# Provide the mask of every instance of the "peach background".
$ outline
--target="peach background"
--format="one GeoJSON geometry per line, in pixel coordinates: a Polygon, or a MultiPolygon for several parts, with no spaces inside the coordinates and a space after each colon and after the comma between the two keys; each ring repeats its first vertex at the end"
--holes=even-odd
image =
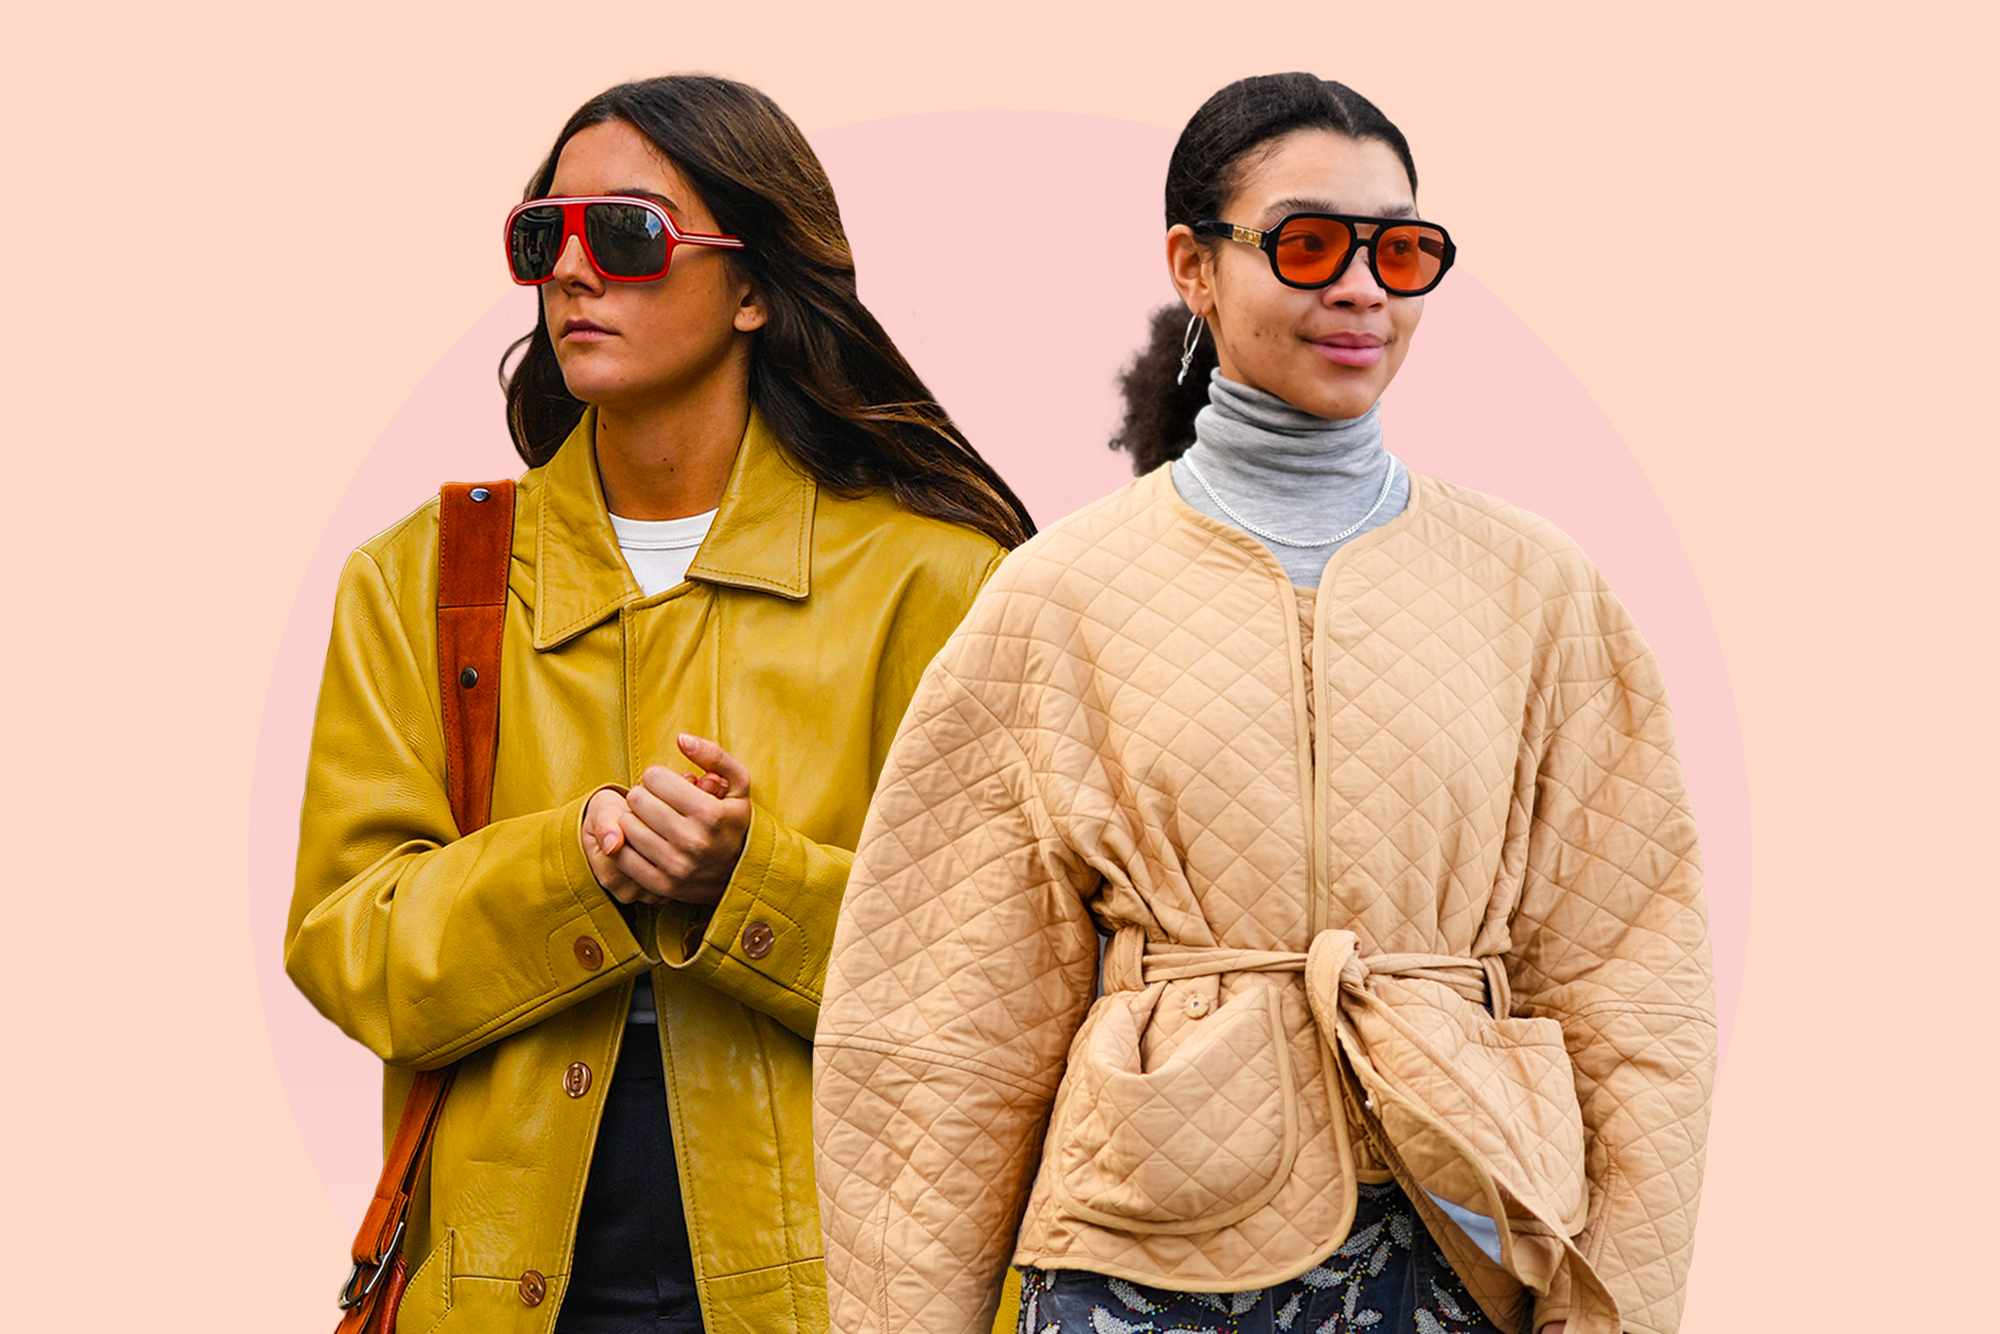
{"type": "MultiPolygon", "coordinates": [[[[1175,128],[1212,88],[1242,73],[1307,65],[1362,88],[1405,127],[1424,173],[1423,205],[1461,240],[1467,307],[1481,296],[1547,346],[1505,344],[1559,388],[1565,366],[1602,414],[1556,394],[1594,439],[1622,439],[1704,593],[1737,711],[1754,838],[1740,904],[1749,951],[1717,1113],[1688,1329],[1741,1329],[1760,1319],[1842,1330],[1978,1298],[1959,1283],[1990,1227],[1988,1031],[1971,1027],[1994,923],[1994,874],[1982,858],[1992,744],[1990,555],[1977,539],[1994,479],[1984,387],[1994,280],[1988,245],[1935,242],[1934,217],[1977,239],[1991,214],[1989,101],[1978,101],[1992,20],[1935,3],[1879,10],[1686,4],[1650,15],[1576,6],[1278,11],[1242,5],[1024,3],[948,20],[926,5],[764,5],[735,21],[664,7],[356,3],[278,13],[249,5],[44,12],[9,26],[6,219],[16,307],[0,328],[18,460],[4,539],[15,602],[7,810],[23,910],[4,984],[17,1048],[9,1083],[10,1325],[192,1327],[199,1313],[255,1330],[324,1327],[357,1200],[329,1195],[309,1119],[295,1119],[269,1035],[288,1031],[258,980],[270,967],[269,792],[258,758],[286,673],[291,608],[313,606],[316,550],[403,404],[511,291],[497,265],[496,221],[568,111],[610,81],[670,69],[710,69],[764,86],[826,147],[867,267],[895,238],[844,176],[838,153],[882,117],[978,110],[1060,114],[977,122],[1038,135],[1078,115],[1175,128]]],[[[925,305],[1032,333],[992,344],[989,387],[1067,349],[1110,299],[1079,260],[1077,200],[1108,183],[1053,169],[985,183],[1021,220],[1010,269],[931,284],[880,311],[926,370],[925,305]]],[[[1645,486],[1618,485],[1632,527],[1653,531],[1645,486]]],[[[1628,596],[1655,573],[1606,565],[1628,596]]],[[[983,392],[934,374],[947,403],[983,392]]],[[[1683,558],[1660,546],[1664,586],[1683,558]]]]}

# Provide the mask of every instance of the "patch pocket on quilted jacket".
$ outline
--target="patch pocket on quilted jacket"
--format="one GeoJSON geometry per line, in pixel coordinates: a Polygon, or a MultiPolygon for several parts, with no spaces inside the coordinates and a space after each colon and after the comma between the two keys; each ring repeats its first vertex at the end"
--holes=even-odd
{"type": "Polygon", "coordinates": [[[1493,1104],[1492,1115],[1511,1135],[1520,1177],[1505,1164],[1499,1172],[1501,1183],[1521,1201],[1556,1218],[1572,1233],[1582,1228],[1587,1202],[1584,1136],[1573,1067],[1559,1023],[1553,1019],[1507,1017],[1476,1026],[1480,1046],[1460,1053],[1461,1064],[1493,1104]]]}
{"type": "Polygon", "coordinates": [[[1295,1084],[1278,986],[1248,986],[1221,1005],[1150,1071],[1140,1060],[1144,1031],[1168,986],[1157,983],[1139,992],[1116,993],[1101,999],[1074,1044],[1052,1119],[1047,1168],[1055,1196],[1064,1209],[1079,1219],[1131,1233],[1190,1233],[1223,1228],[1250,1215],[1270,1200],[1285,1182],[1297,1153],[1299,1130],[1295,1084]]]}

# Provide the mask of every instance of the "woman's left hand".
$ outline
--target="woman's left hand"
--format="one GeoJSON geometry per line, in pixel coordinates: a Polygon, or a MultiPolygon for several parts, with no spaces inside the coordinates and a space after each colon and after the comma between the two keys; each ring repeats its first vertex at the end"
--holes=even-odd
{"type": "Polygon", "coordinates": [[[680,750],[703,772],[688,776],[661,765],[649,766],[626,796],[627,811],[617,819],[622,842],[613,855],[619,869],[650,900],[713,904],[719,901],[742,853],[750,817],[750,776],[742,764],[714,741],[683,733],[677,738],[680,750]]]}

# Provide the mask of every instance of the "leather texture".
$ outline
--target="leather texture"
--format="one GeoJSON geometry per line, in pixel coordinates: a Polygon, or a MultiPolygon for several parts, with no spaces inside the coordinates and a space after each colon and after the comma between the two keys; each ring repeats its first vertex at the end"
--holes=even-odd
{"type": "Polygon", "coordinates": [[[841,1332],[986,1329],[1007,1262],[1094,1271],[1165,1289],[1237,1292],[1300,1275],[1342,1243],[1354,1215],[1357,1180],[1385,1169],[1401,1182],[1476,1300],[1504,1330],[1567,1318],[1571,1334],[1674,1330],[1680,1321],[1716,1045],[1697,843],[1657,666],[1624,610],[1568,538],[1542,520],[1466,489],[1418,477],[1406,512],[1331,557],[1303,644],[1296,595],[1267,549],[1184,505],[1162,469],[1048,530],[1009,559],[927,675],[885,770],[841,915],[818,1037],[815,1104],[834,1329],[841,1332]],[[1503,1263],[1489,1261],[1427,1194],[1499,1220],[1503,1263]]]}
{"type": "Polygon", "coordinates": [[[596,477],[589,415],[551,461],[517,483],[490,824],[464,836],[452,818],[434,618],[439,508],[431,503],[357,551],[342,575],[306,784],[297,887],[288,928],[287,972],[321,1011],[385,1061],[385,1133],[417,1070],[457,1065],[427,1174],[412,1205],[405,1250],[414,1264],[400,1317],[403,1332],[549,1329],[559,1311],[592,1144],[637,973],[650,968],[698,1284],[711,1332],[823,1329],[826,1295],[809,1138],[811,1045],[832,927],[870,791],[919,676],[1000,556],[987,537],[912,514],[878,493],[847,498],[819,489],[753,415],[713,525],[683,585],[643,598],[619,554],[596,477]],[[716,739],[751,772],[751,828],[734,876],[714,910],[621,910],[591,877],[577,835],[584,798],[657,762],[685,769],[673,740],[683,730],[716,739]],[[754,923],[770,932],[760,958],[742,945],[754,923]]]}

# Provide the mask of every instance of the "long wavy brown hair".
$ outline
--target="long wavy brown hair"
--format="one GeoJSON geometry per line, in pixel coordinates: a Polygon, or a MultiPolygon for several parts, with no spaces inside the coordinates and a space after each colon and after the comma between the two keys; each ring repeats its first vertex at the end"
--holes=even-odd
{"type": "MultiPolygon", "coordinates": [[[[824,169],[796,125],[762,92],[741,83],[706,75],[675,75],[618,85],[589,100],[571,117],[523,194],[528,200],[548,195],[561,151],[574,135],[592,125],[619,120],[635,128],[694,186],[722,231],[745,239],[745,249],[724,253],[766,300],[770,318],[753,336],[750,397],[782,444],[821,484],[844,494],[886,489],[911,511],[972,527],[1013,548],[1035,531],[1021,500],[969,443],[858,297],[852,252],[824,169]]],[[[517,450],[531,468],[546,463],[581,418],[585,405],[568,392],[541,312],[533,330],[509,349],[501,364],[509,428],[517,450]]]]}

